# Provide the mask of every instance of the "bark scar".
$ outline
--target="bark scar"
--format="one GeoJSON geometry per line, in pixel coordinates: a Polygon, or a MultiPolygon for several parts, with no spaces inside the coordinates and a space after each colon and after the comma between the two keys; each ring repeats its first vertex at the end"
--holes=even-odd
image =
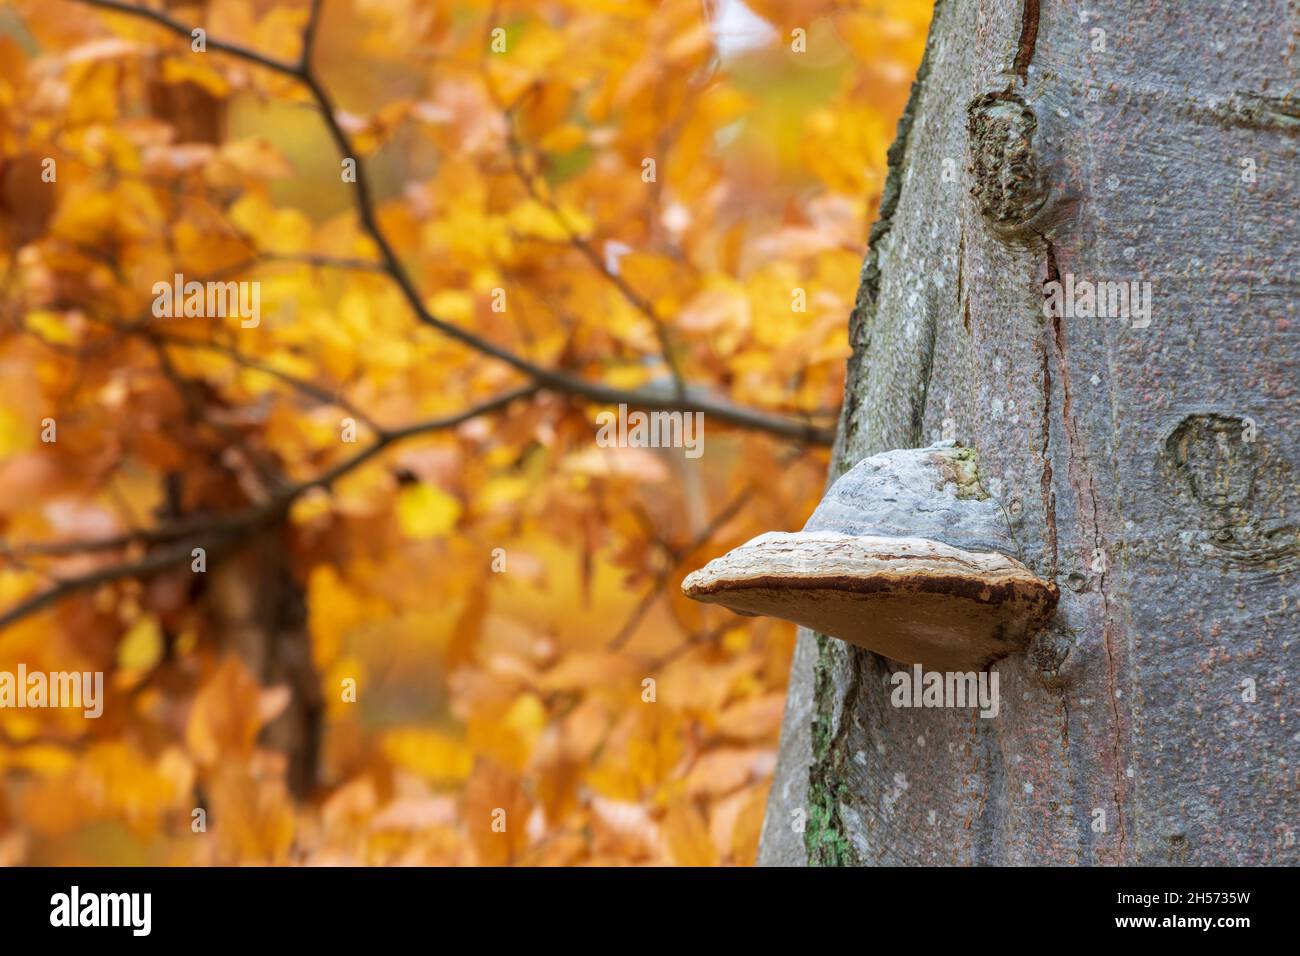
{"type": "Polygon", "coordinates": [[[1009,90],[978,95],[967,105],[967,126],[971,193],[990,228],[1004,236],[1022,232],[1044,207],[1050,195],[1046,172],[1036,151],[1038,120],[1034,111],[1021,96],[1009,90]]]}

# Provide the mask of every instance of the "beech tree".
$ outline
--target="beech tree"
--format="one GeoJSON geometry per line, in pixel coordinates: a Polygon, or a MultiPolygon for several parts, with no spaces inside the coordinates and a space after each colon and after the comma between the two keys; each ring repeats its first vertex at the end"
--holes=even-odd
{"type": "Polygon", "coordinates": [[[850,327],[852,352],[831,480],[865,456],[953,437],[977,452],[982,483],[1012,516],[1024,564],[1061,587],[1057,614],[1026,651],[997,662],[1003,702],[994,720],[964,709],[893,708],[888,680],[900,665],[828,637],[801,632],[794,660],[778,766],[763,830],[762,864],[1296,864],[1296,805],[1297,505],[1295,262],[1299,252],[1294,41],[1290,4],[1196,0],[1175,4],[941,0],[897,140],[850,327]]]}

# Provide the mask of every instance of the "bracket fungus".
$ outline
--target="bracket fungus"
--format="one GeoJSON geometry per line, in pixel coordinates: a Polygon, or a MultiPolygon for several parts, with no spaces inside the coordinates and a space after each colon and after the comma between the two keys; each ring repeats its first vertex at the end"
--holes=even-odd
{"type": "Polygon", "coordinates": [[[695,600],[723,605],[741,614],[778,616],[902,662],[939,670],[978,670],[1028,644],[1034,632],[1047,623],[1059,598],[1058,586],[1040,578],[1008,553],[1016,548],[1004,509],[979,486],[974,452],[948,441],[922,449],[896,450],[862,460],[833,484],[801,532],[762,534],[685,577],[682,592],[695,600]]]}

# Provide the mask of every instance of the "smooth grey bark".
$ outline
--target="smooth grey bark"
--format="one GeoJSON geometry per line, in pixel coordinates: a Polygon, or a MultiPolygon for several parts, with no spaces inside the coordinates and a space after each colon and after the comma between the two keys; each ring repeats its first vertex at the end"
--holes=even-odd
{"type": "Polygon", "coordinates": [[[940,0],[917,84],[890,157],[891,171],[851,325],[852,356],[831,479],[865,456],[954,436],[979,452],[981,481],[1018,516],[1022,561],[1063,588],[1057,617],[1025,653],[1000,660],[1001,711],[991,720],[967,710],[893,708],[888,677],[900,666],[832,639],[800,633],[759,859],[760,864],[1297,864],[1300,778],[1298,464],[1295,263],[1300,259],[1296,5],[1288,0],[1076,3],[1053,0],[940,0]],[[1151,282],[1151,322],[1044,313],[1044,283],[1067,280],[1151,282]]]}

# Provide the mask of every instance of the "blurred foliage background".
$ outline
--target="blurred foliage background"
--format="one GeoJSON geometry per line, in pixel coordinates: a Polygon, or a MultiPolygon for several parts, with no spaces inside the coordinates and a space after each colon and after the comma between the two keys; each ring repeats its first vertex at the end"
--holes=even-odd
{"type": "Polygon", "coordinates": [[[799,528],[822,491],[825,445],[705,415],[704,450],[598,447],[596,415],[615,406],[536,377],[472,344],[486,341],[535,366],[636,395],[687,393],[831,430],[840,401],[850,312],[892,136],[925,41],[929,0],[332,0],[148,2],[185,33],[101,2],[4,0],[0,23],[0,670],[104,670],[104,717],[65,710],[0,709],[0,864],[752,864],[774,759],[794,627],[690,604],[677,591],[684,573],[760,531],[799,528]],[[176,275],[260,282],[262,321],[152,315],[152,285],[176,275]],[[352,147],[368,196],[341,175],[340,141],[352,147]],[[322,100],[297,70],[306,30],[322,100]],[[206,29],[207,52],[192,51],[188,27],[206,29]],[[193,571],[192,545],[209,553],[206,571],[193,571]],[[224,41],[285,68],[217,48],[224,41]],[[57,442],[41,441],[44,420],[57,423],[57,442]],[[441,420],[507,396],[456,423],[441,420]]]}

